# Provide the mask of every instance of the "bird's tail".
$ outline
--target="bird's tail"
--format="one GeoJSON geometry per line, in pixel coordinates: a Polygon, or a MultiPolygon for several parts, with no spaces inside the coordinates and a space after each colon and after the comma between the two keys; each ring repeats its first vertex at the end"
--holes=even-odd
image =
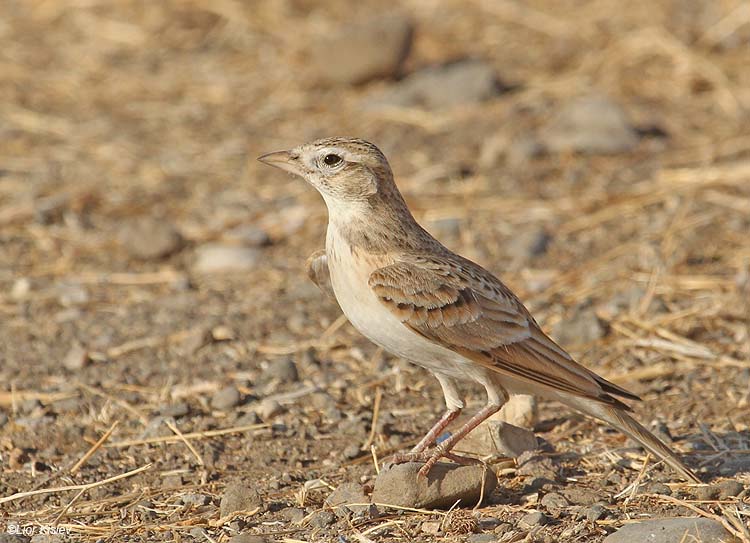
{"type": "Polygon", "coordinates": [[[662,460],[687,480],[696,483],[701,483],[700,479],[684,464],[677,454],[637,421],[624,411],[599,402],[581,398],[568,397],[563,400],[573,407],[591,416],[607,423],[636,441],[654,456],[662,460]]]}

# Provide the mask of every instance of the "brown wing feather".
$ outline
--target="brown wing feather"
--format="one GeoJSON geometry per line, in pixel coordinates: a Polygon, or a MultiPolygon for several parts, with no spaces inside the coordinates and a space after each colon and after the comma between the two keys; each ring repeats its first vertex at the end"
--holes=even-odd
{"type": "Polygon", "coordinates": [[[416,332],[494,370],[572,394],[593,399],[625,409],[626,405],[609,394],[637,400],[635,395],[609,382],[577,363],[540,329],[527,310],[510,290],[487,271],[465,259],[455,262],[445,257],[422,257],[410,262],[400,262],[374,271],[369,278],[369,284],[382,303],[387,307],[407,326],[416,332]]]}

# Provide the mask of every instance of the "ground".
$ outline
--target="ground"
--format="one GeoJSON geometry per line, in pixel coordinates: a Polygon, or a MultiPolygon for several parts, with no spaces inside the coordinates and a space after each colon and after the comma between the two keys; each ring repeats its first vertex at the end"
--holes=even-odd
{"type": "MultiPolygon", "coordinates": [[[[0,532],[58,530],[63,541],[227,541],[239,532],[288,541],[417,541],[482,539],[462,533],[472,513],[498,541],[599,541],[625,523],[654,516],[717,515],[732,527],[747,521],[748,497],[727,490],[727,480],[750,484],[750,130],[750,14],[743,2],[636,2],[407,0],[400,13],[414,28],[412,48],[398,72],[355,83],[320,77],[342,60],[319,45],[348,27],[386,17],[381,3],[307,0],[116,2],[9,0],[0,5],[0,499],[0,532]],[[449,513],[379,507],[376,514],[326,516],[325,497],[342,482],[373,483],[375,462],[414,443],[444,408],[438,385],[429,374],[379,350],[358,334],[305,276],[304,259],[323,244],[327,211],[312,187],[255,161],[258,155],[329,135],[363,136],[382,148],[417,219],[447,245],[498,274],[523,298],[542,326],[587,366],[644,398],[632,407],[640,420],[661,433],[711,487],[688,486],[616,432],[552,404],[542,403],[535,428],[556,475],[552,482],[518,471],[511,459],[494,461],[500,484],[482,507],[449,513]],[[419,70],[471,57],[497,76],[491,87],[465,76],[442,97],[385,104],[419,70]],[[244,484],[252,510],[221,518],[220,499],[236,480],[244,484]],[[570,120],[570,104],[593,103],[601,114],[570,120]],[[531,527],[519,520],[530,511],[543,511],[548,523],[531,527]],[[570,144],[591,128],[594,140],[570,144]]],[[[377,40],[359,51],[349,35],[336,44],[356,57],[380,50],[377,40]]],[[[471,409],[482,404],[480,390],[465,388],[471,409]]]]}

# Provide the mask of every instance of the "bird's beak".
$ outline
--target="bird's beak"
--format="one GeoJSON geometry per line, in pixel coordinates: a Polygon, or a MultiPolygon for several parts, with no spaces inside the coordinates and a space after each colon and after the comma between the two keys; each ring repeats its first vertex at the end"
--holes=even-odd
{"type": "Polygon", "coordinates": [[[301,175],[301,171],[298,162],[298,158],[288,151],[279,151],[266,154],[258,157],[259,161],[272,166],[289,172],[294,174],[301,175]]]}

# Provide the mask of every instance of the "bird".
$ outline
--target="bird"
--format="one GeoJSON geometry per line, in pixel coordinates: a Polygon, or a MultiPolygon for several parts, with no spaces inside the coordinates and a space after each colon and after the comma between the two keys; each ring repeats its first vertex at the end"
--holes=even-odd
{"type": "Polygon", "coordinates": [[[496,412],[514,394],[529,394],[560,403],[606,423],[638,442],[644,449],[667,464],[688,481],[701,482],[676,453],[633,418],[627,400],[641,400],[636,395],[602,377],[575,361],[563,348],[546,335],[522,302],[501,280],[481,266],[449,250],[416,222],[396,184],[387,158],[375,145],[359,138],[333,137],[262,155],[260,161],[300,177],[317,189],[327,206],[328,220],[324,250],[317,251],[306,261],[308,276],[325,292],[333,295],[350,323],[366,338],[390,353],[424,368],[435,376],[443,392],[446,411],[414,448],[393,458],[397,462],[424,462],[418,473],[425,477],[442,457],[461,463],[469,461],[450,452],[458,441],[496,412]],[[488,402],[449,437],[437,443],[444,430],[458,417],[465,405],[458,388],[459,381],[475,382],[485,389],[488,402]]]}

